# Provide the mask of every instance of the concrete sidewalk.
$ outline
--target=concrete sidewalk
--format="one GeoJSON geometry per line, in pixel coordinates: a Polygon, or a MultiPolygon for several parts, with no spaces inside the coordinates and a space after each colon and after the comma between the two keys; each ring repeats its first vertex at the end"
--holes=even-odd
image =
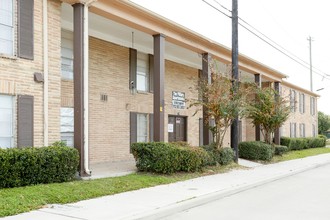
{"type": "Polygon", "coordinates": [[[330,163],[330,154],[325,154],[316,156],[274,164],[258,166],[248,169],[235,170],[227,173],[202,177],[181,182],[133,191],[79,202],[65,205],[51,205],[47,208],[18,215],[4,218],[7,220],[27,220],[31,219],[36,220],[64,220],[83,219],[87,220],[118,219],[126,220],[133,219],[159,219],[173,213],[204,204],[224,197],[242,191],[273,181],[330,163]]]}

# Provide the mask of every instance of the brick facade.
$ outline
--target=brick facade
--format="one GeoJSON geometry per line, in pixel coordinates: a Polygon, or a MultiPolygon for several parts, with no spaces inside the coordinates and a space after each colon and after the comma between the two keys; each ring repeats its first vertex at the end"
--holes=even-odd
{"type": "MultiPolygon", "coordinates": [[[[34,81],[34,73],[36,72],[43,73],[43,42],[42,29],[43,25],[42,16],[42,1],[35,1],[34,6],[34,59],[32,60],[22,59],[15,56],[4,56],[0,57],[0,94],[14,96],[15,102],[16,104],[17,95],[30,95],[34,97],[34,146],[43,146],[43,128],[44,124],[43,111],[43,83],[38,83],[34,81]]],[[[49,143],[59,140],[60,136],[59,132],[60,128],[59,118],[60,94],[58,89],[60,86],[60,62],[61,18],[60,12],[61,2],[54,0],[48,1],[48,17],[49,51],[48,55],[49,59],[49,118],[48,122],[49,126],[49,143]]],[[[17,140],[17,121],[14,125],[14,146],[16,146],[17,140]]],[[[14,41],[17,42],[17,33],[14,41]]],[[[18,117],[14,114],[16,119],[18,117]]]]}
{"type": "MultiPolygon", "coordinates": [[[[132,159],[130,152],[130,112],[153,114],[153,94],[148,92],[132,92],[129,88],[129,48],[110,42],[93,37],[89,37],[89,48],[89,159],[91,163],[96,163],[108,161],[119,161],[132,159]],[[101,100],[101,95],[107,96],[107,101],[101,100]]],[[[38,147],[43,146],[44,128],[43,83],[34,82],[34,72],[44,73],[43,66],[44,61],[43,46],[42,0],[35,0],[34,5],[34,60],[21,59],[15,56],[9,57],[4,56],[0,57],[0,94],[12,95],[17,100],[17,95],[32,95],[34,99],[34,145],[38,147]]],[[[60,140],[60,107],[73,107],[73,81],[61,79],[61,25],[61,12],[61,0],[48,0],[48,32],[49,86],[48,115],[49,143],[60,140]]],[[[184,92],[186,100],[197,98],[198,94],[194,87],[198,80],[198,69],[166,59],[165,64],[165,121],[164,125],[165,141],[168,141],[168,115],[178,115],[187,117],[187,140],[191,145],[199,146],[199,120],[202,116],[202,112],[198,112],[194,117],[195,108],[188,108],[188,101],[185,109],[175,109],[172,105],[172,91],[184,92]]],[[[290,123],[304,123],[306,136],[311,136],[312,125],[317,126],[317,110],[315,106],[315,115],[310,115],[310,93],[305,93],[305,113],[301,114],[298,110],[292,114],[281,130],[282,136],[290,136],[290,123]]],[[[242,119],[241,123],[242,129],[242,141],[255,140],[255,129],[251,124],[251,120],[242,119]]],[[[230,129],[228,129],[224,142],[224,146],[230,146],[230,129]]],[[[283,95],[286,96],[291,88],[289,84],[285,84],[282,89],[283,95]]],[[[14,125],[14,134],[15,144],[17,141],[17,121],[14,125]]],[[[295,88],[298,94],[306,91],[295,88]]],[[[267,81],[263,86],[270,85],[267,81]]],[[[297,137],[299,130],[297,126],[297,137]]]]}

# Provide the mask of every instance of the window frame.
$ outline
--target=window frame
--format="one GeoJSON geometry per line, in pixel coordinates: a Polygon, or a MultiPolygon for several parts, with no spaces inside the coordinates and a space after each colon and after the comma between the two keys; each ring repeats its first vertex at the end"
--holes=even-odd
{"type": "Polygon", "coordinates": [[[304,123],[300,123],[299,126],[299,136],[301,137],[305,137],[305,124],[304,123]]]}
{"type": "Polygon", "coordinates": [[[299,110],[301,114],[304,114],[305,112],[305,95],[304,93],[300,93],[299,96],[299,110]]]}
{"type": "Polygon", "coordinates": [[[292,138],[296,138],[297,137],[296,132],[297,134],[296,129],[296,123],[290,123],[290,137],[292,138]]]}
{"type": "Polygon", "coordinates": [[[136,90],[139,92],[149,92],[150,90],[150,59],[148,54],[137,51],[137,61],[136,66],[137,64],[136,71],[136,90]],[[142,86],[140,85],[141,81],[139,81],[139,76],[143,76],[144,78],[144,85],[145,85],[143,89],[140,88],[138,88],[142,86]],[[138,65],[143,62],[145,65],[146,66],[138,65]],[[145,71],[140,71],[142,69],[145,71]]]}
{"type": "Polygon", "coordinates": [[[0,94],[0,98],[2,96],[7,97],[11,99],[11,108],[1,108],[0,106],[0,109],[11,109],[11,113],[10,124],[11,128],[9,129],[10,131],[10,136],[1,136],[1,132],[0,134],[0,138],[10,138],[10,147],[0,146],[0,150],[2,148],[14,148],[14,132],[15,124],[14,124],[16,120],[15,117],[15,103],[14,96],[8,95],[0,94]]]}
{"type": "Polygon", "coordinates": [[[73,139],[72,141],[72,145],[68,145],[66,146],[73,147],[74,147],[74,108],[72,107],[61,107],[60,112],[60,131],[61,141],[65,142],[67,145],[67,140],[63,140],[62,137],[63,136],[71,137],[71,135],[73,139]],[[63,119],[64,117],[73,119],[72,122],[72,126],[71,124],[69,125],[73,127],[72,128],[72,130],[66,131],[68,130],[63,131],[62,129],[63,127],[63,119]],[[64,115],[63,114],[62,110],[64,110],[65,109],[70,109],[72,112],[72,116],[64,115]]]}
{"type": "Polygon", "coordinates": [[[315,109],[315,105],[316,101],[314,96],[313,98],[311,95],[310,100],[310,113],[313,117],[314,116],[316,111],[315,109]]]}
{"type": "Polygon", "coordinates": [[[292,89],[290,91],[290,111],[292,112],[296,112],[296,91],[292,89]]]}
{"type": "Polygon", "coordinates": [[[144,113],[137,113],[137,123],[136,127],[137,126],[136,130],[137,136],[137,142],[148,142],[149,140],[149,119],[148,114],[144,113]],[[140,129],[141,129],[140,123],[142,122],[146,123],[143,125],[145,128],[145,130],[144,135],[140,135],[141,133],[140,129]],[[141,119],[142,116],[146,119],[143,121],[141,119]],[[142,140],[138,138],[140,138],[143,136],[145,138],[142,140]]]}
{"type": "MultiPolygon", "coordinates": [[[[16,1],[14,0],[10,0],[11,4],[11,26],[7,24],[0,24],[0,27],[2,26],[11,28],[11,53],[8,53],[4,51],[0,51],[0,55],[7,56],[15,56],[16,52],[15,47],[15,42],[16,38],[15,33],[15,25],[16,20],[15,19],[16,9],[15,5],[16,1]]],[[[7,40],[5,39],[1,39],[5,41],[7,40]]],[[[1,31],[1,28],[0,29],[1,31]]]]}
{"type": "Polygon", "coordinates": [[[61,32],[61,79],[73,81],[74,77],[74,60],[73,41],[73,33],[70,31],[62,29],[61,32]],[[69,60],[71,60],[72,66],[72,72],[67,71],[66,70],[64,75],[63,73],[63,67],[62,69],[64,59],[69,60]],[[63,56],[63,48],[72,52],[72,54],[71,58],[67,57],[68,56],[63,56]],[[70,42],[70,46],[72,46],[72,48],[63,45],[64,41],[65,40],[66,40],[70,42]]]}

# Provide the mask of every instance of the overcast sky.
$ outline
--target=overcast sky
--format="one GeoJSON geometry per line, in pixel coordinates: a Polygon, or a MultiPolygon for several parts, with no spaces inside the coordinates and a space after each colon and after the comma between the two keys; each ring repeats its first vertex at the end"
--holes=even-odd
{"type": "MultiPolygon", "coordinates": [[[[310,35],[312,38],[312,62],[316,72],[329,74],[326,79],[313,72],[313,88],[314,92],[318,89],[324,88],[325,89],[315,92],[321,95],[318,104],[318,109],[330,115],[330,71],[328,67],[330,62],[330,15],[329,11],[330,7],[330,0],[324,0],[238,0],[238,16],[244,20],[239,22],[248,27],[246,22],[258,30],[277,43],[285,49],[294,54],[290,56],[302,63],[307,62],[304,67],[276,50],[240,26],[239,27],[239,52],[267,65],[289,76],[287,81],[309,90],[310,86],[309,55],[309,43],[307,39],[310,35]]],[[[231,48],[231,19],[211,7],[201,0],[130,0],[148,9],[226,46],[231,48]],[[207,19],[207,25],[204,24],[207,19]]],[[[222,5],[231,11],[231,0],[205,0],[230,16],[230,12],[223,8],[222,5]]]]}

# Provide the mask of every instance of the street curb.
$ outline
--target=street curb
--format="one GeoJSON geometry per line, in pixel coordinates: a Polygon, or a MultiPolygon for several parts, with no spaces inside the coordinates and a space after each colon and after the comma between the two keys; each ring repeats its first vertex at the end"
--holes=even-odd
{"type": "Polygon", "coordinates": [[[255,182],[243,184],[232,188],[213,192],[186,200],[177,202],[164,207],[160,207],[156,209],[142,213],[140,213],[127,217],[121,219],[124,220],[151,220],[160,219],[168,216],[172,214],[177,213],[212,202],[241,192],[260,186],[291,176],[313,169],[324,166],[330,164],[330,160],[322,163],[316,164],[295,170],[290,171],[283,174],[279,174],[273,177],[259,180],[255,182]]]}

